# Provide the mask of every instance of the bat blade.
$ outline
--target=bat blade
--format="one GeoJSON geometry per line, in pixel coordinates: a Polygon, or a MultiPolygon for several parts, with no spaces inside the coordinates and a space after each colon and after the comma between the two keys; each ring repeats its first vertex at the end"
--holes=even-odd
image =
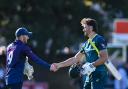
{"type": "Polygon", "coordinates": [[[112,63],[111,61],[107,60],[105,63],[105,65],[107,68],[117,80],[121,80],[122,76],[121,75],[116,68],[112,63]]]}

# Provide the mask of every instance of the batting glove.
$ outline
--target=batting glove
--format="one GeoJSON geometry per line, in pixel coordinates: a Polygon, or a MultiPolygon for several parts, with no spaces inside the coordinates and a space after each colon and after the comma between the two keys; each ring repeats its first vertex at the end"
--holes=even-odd
{"type": "Polygon", "coordinates": [[[93,72],[95,71],[96,67],[94,67],[92,63],[86,62],[88,63],[86,63],[83,65],[80,73],[83,75],[87,75],[88,76],[93,72]]]}

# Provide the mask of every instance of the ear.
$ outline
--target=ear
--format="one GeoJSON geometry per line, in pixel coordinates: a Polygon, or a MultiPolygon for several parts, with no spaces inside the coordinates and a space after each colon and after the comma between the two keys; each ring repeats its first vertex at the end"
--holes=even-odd
{"type": "Polygon", "coordinates": [[[89,27],[93,32],[93,26],[89,26],[89,27]]]}

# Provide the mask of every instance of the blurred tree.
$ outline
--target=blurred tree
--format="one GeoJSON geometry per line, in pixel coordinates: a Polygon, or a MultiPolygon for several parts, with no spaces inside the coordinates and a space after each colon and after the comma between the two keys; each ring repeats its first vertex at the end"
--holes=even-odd
{"type": "MultiPolygon", "coordinates": [[[[36,40],[38,44],[36,45],[38,45],[36,49],[38,50],[39,54],[44,53],[45,48],[45,44],[49,38],[53,38],[53,43],[51,49],[51,54],[55,55],[56,51],[56,50],[64,48],[66,46],[70,46],[77,43],[81,42],[85,40],[82,33],[82,29],[79,22],[82,18],[86,17],[90,17],[96,19],[99,25],[99,33],[104,34],[108,40],[108,34],[110,30],[109,26],[108,25],[104,25],[105,21],[101,13],[98,12],[91,8],[91,5],[94,5],[94,3],[100,3],[98,4],[102,6],[101,7],[107,14],[108,19],[112,20],[112,19],[116,18],[115,14],[118,8],[124,14],[124,18],[128,16],[127,8],[128,8],[127,4],[127,0],[121,0],[123,1],[118,0],[114,1],[110,1],[104,0],[106,1],[100,0],[96,1],[94,0],[90,0],[91,2],[88,7],[88,4],[84,4],[86,0],[59,0],[53,1],[55,0],[15,0],[17,1],[11,0],[0,0],[0,34],[6,37],[8,42],[12,41],[15,38],[14,33],[17,28],[21,26],[24,26],[34,33],[34,40],[36,40]]],[[[106,23],[110,23],[108,22],[106,22],[106,23]]]]}

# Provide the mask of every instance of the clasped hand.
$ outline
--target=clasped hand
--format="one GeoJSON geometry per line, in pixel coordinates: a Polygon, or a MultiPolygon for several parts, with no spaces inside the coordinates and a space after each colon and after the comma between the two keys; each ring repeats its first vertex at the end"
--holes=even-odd
{"type": "Polygon", "coordinates": [[[60,65],[59,63],[53,63],[52,65],[51,63],[50,70],[51,71],[56,72],[58,69],[59,71],[60,65]]]}

